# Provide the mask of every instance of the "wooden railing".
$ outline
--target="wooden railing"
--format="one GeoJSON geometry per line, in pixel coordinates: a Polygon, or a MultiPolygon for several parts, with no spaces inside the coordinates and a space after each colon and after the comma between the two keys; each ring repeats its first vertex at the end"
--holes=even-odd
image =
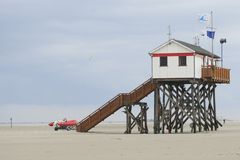
{"type": "Polygon", "coordinates": [[[210,66],[208,67],[202,67],[202,79],[215,82],[218,83],[230,83],[230,69],[222,68],[220,67],[210,66]]]}

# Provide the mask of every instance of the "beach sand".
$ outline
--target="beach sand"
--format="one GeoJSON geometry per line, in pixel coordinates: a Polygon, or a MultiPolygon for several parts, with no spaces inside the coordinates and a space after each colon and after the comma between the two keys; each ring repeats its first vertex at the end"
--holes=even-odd
{"type": "MultiPolygon", "coordinates": [[[[215,131],[192,134],[188,132],[183,134],[123,134],[125,128],[125,124],[101,124],[96,127],[89,133],[78,133],[75,131],[67,131],[63,130],[59,131],[55,131],[46,125],[34,125],[22,126],[20,125],[11,127],[4,125],[0,125],[0,160],[67,160],[71,159],[94,160],[100,159],[105,160],[156,160],[156,159],[171,160],[240,160],[240,122],[227,122],[224,126],[215,131]]],[[[148,130],[152,131],[151,125],[148,130]]]]}

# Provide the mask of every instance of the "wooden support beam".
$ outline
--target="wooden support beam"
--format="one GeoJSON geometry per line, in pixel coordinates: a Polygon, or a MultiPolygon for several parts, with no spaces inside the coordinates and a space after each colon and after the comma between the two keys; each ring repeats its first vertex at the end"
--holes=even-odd
{"type": "MultiPolygon", "coordinates": [[[[166,128],[170,134],[172,131],[179,132],[183,132],[184,124],[188,121],[192,122],[193,131],[195,134],[198,130],[200,133],[203,129],[206,131],[213,127],[217,128],[220,123],[216,120],[216,113],[215,90],[215,84],[201,81],[192,81],[191,83],[175,82],[176,83],[170,82],[164,82],[166,83],[161,82],[158,87],[159,93],[156,92],[154,101],[155,103],[155,111],[154,115],[155,119],[154,121],[155,123],[154,128],[157,128],[157,122],[159,122],[159,126],[161,126],[162,133],[165,133],[166,128]],[[160,118],[158,119],[157,114],[157,108],[162,112],[158,115],[160,118]],[[156,106],[160,104],[159,107],[156,106]]],[[[154,130],[154,133],[157,133],[157,130],[154,130]]]]}
{"type": "Polygon", "coordinates": [[[214,123],[214,127],[216,131],[218,127],[218,126],[216,114],[216,104],[215,95],[215,91],[216,85],[214,85],[213,88],[213,109],[214,123]]]}
{"type": "Polygon", "coordinates": [[[148,133],[147,120],[147,112],[148,108],[146,103],[145,103],[140,102],[133,105],[138,105],[140,108],[140,112],[139,112],[136,117],[132,112],[132,106],[127,106],[125,107],[126,119],[126,130],[125,132],[126,134],[130,134],[131,133],[133,128],[137,125],[139,133],[148,133]]]}
{"type": "Polygon", "coordinates": [[[160,133],[160,96],[158,87],[157,86],[154,92],[154,132],[155,134],[160,133]]]}
{"type": "Polygon", "coordinates": [[[130,134],[132,129],[131,126],[131,113],[130,115],[132,108],[132,106],[130,105],[125,107],[126,119],[126,129],[125,133],[128,134],[130,134]]]}

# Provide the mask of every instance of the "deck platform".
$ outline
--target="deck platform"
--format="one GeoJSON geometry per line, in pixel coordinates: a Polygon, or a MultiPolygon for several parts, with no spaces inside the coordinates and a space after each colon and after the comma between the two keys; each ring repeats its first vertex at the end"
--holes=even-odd
{"type": "Polygon", "coordinates": [[[202,79],[205,81],[210,81],[216,83],[224,83],[229,84],[230,82],[230,69],[223,68],[219,67],[215,67],[212,66],[208,67],[203,67],[202,70],[202,79]]]}

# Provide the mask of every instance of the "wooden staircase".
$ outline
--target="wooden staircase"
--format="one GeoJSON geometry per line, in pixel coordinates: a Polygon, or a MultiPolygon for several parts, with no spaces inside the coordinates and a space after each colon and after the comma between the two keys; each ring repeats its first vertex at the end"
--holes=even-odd
{"type": "Polygon", "coordinates": [[[116,96],[103,105],[95,111],[81,121],[77,124],[77,131],[80,132],[86,132],[95,126],[114,113],[122,107],[124,106],[131,105],[138,102],[148,95],[152,92],[153,92],[156,87],[157,86],[153,83],[151,78],[129,93],[121,93],[116,96]]]}

